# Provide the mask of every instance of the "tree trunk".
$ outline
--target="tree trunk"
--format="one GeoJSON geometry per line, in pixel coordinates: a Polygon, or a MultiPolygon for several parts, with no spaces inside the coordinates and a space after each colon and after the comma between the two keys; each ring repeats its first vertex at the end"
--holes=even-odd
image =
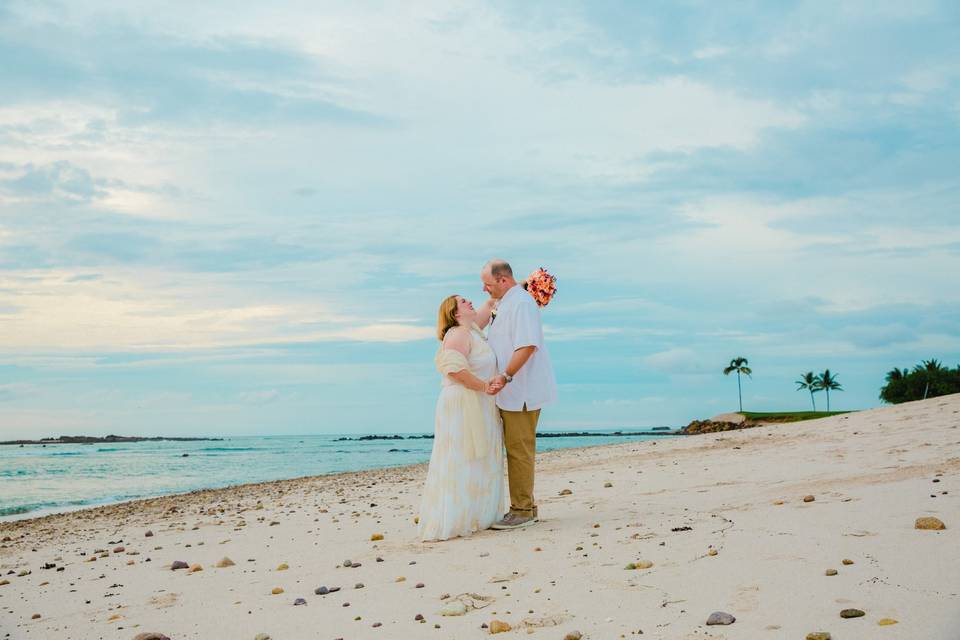
{"type": "Polygon", "coordinates": [[[810,393],[813,407],[813,411],[816,412],[816,408],[814,394],[812,390],[810,393]]]}
{"type": "Polygon", "coordinates": [[[739,370],[737,371],[738,375],[738,394],[739,406],[739,410],[742,414],[742,398],[741,385],[740,378],[741,378],[739,370]]]}
{"type": "Polygon", "coordinates": [[[830,404],[829,387],[825,388],[826,393],[827,407],[827,412],[831,411],[830,410],[830,404]]]}

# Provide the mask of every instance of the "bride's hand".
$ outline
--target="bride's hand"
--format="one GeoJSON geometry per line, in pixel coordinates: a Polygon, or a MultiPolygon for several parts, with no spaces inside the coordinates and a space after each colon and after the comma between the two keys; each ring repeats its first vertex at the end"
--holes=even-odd
{"type": "Polygon", "coordinates": [[[498,376],[493,377],[488,382],[486,393],[490,395],[496,395],[504,386],[502,379],[498,376]]]}

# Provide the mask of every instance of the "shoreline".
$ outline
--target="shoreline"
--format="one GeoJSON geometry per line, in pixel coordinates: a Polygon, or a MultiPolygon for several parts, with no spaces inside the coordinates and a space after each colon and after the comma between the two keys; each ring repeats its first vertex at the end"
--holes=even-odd
{"type": "Polygon", "coordinates": [[[110,444],[148,442],[209,442],[224,441],[225,437],[178,437],[156,436],[121,436],[109,435],[104,437],[90,436],[62,436],[55,438],[45,438],[38,440],[22,440],[0,441],[0,446],[23,446],[72,445],[110,444]]]}
{"type": "MultiPolygon", "coordinates": [[[[419,462],[386,463],[371,467],[325,473],[300,475],[247,482],[229,482],[224,484],[116,499],[108,499],[88,502],[68,503],[0,514],[0,524],[16,522],[133,502],[183,495],[206,491],[228,490],[233,487],[254,486],[267,483],[327,477],[345,474],[410,467],[428,464],[430,453],[428,449],[425,453],[427,459],[419,462]]],[[[629,432],[604,433],[603,436],[624,438],[633,437],[648,437],[655,436],[659,439],[680,436],[679,431],[662,431],[658,432],[637,434],[629,432]]],[[[616,445],[621,443],[600,442],[593,444],[553,449],[538,452],[538,456],[558,450],[568,450],[616,445]]],[[[543,432],[551,435],[542,436],[548,439],[567,437],[591,437],[599,434],[590,432],[557,432],[562,435],[552,435],[555,432],[543,432]]],[[[402,436],[361,436],[356,441],[384,441],[389,442],[402,436]]],[[[427,440],[426,436],[413,435],[406,439],[427,440]]],[[[196,439],[221,441],[225,438],[196,439]]],[[[342,438],[337,438],[334,442],[340,442],[342,438]]],[[[260,438],[263,436],[249,436],[253,438],[260,438]]],[[[296,438],[300,436],[280,436],[296,438]]],[[[152,441],[157,439],[146,438],[152,441]]]]}
{"type": "MultiPolygon", "coordinates": [[[[110,509],[136,506],[151,507],[160,502],[180,498],[208,498],[217,499],[223,497],[217,494],[225,494],[238,490],[254,491],[279,485],[330,480],[348,480],[386,471],[417,472],[425,472],[429,461],[417,463],[379,466],[373,468],[308,475],[245,483],[230,484],[218,487],[208,487],[179,492],[92,504],[77,505],[73,508],[62,509],[53,507],[51,512],[33,515],[33,511],[22,514],[14,514],[0,517],[0,534],[6,535],[4,525],[48,524],[60,516],[71,516],[88,512],[93,516],[109,517],[115,514],[110,509]]],[[[618,447],[636,443],[599,443],[599,444],[548,450],[537,452],[537,464],[545,460],[541,458],[564,452],[576,452],[608,447],[618,447]]]]}

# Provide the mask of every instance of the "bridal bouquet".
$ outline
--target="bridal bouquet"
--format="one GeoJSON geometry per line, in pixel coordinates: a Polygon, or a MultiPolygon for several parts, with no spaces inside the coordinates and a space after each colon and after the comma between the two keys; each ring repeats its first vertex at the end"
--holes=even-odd
{"type": "Polygon", "coordinates": [[[543,307],[547,306],[556,292],[556,277],[551,274],[541,267],[530,274],[522,285],[531,295],[539,306],[543,307]]]}

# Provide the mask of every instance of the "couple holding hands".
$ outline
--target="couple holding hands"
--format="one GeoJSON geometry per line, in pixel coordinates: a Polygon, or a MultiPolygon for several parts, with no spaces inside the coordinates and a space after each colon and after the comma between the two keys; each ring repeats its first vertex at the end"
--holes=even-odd
{"type": "Polygon", "coordinates": [[[515,278],[508,262],[491,259],[480,272],[484,290],[490,297],[478,311],[464,296],[450,295],[439,305],[437,336],[442,343],[434,360],[443,379],[436,409],[434,443],[419,512],[419,534],[423,541],[444,540],[486,529],[515,529],[530,526],[539,520],[533,494],[537,421],[542,407],[556,400],[556,382],[544,340],[538,301],[515,278]],[[504,514],[503,461],[507,461],[510,507],[504,514]]]}

